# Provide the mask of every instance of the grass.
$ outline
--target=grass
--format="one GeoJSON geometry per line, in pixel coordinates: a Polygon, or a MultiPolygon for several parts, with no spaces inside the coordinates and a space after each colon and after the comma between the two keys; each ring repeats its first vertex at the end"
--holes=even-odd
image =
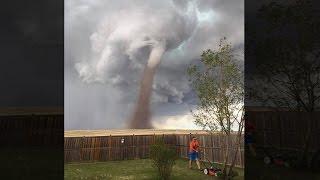
{"type": "MultiPolygon", "coordinates": [[[[87,163],[65,164],[65,179],[69,180],[88,179],[96,179],[119,180],[151,180],[156,179],[157,176],[155,168],[152,165],[152,161],[149,159],[141,159],[137,160],[117,161],[100,162],[94,163],[87,163]]],[[[196,169],[195,163],[192,170],[188,169],[188,161],[184,159],[179,159],[174,166],[171,179],[174,180],[216,180],[220,178],[216,177],[208,176],[196,169]]],[[[236,168],[236,172],[238,170],[239,176],[233,179],[237,180],[243,180],[243,169],[236,168]]]]}
{"type": "Polygon", "coordinates": [[[0,156],[1,162],[0,166],[1,172],[1,179],[21,179],[44,180],[44,179],[48,180],[53,179],[51,180],[59,179],[63,178],[62,173],[63,175],[63,150],[61,149],[40,148],[30,147],[29,148],[23,147],[13,147],[9,148],[0,148],[0,156]]]}
{"type": "Polygon", "coordinates": [[[254,180],[320,180],[320,172],[318,173],[313,172],[305,170],[298,169],[288,168],[282,166],[270,165],[266,165],[264,164],[262,159],[257,159],[250,156],[246,156],[245,173],[245,179],[254,180]]]}

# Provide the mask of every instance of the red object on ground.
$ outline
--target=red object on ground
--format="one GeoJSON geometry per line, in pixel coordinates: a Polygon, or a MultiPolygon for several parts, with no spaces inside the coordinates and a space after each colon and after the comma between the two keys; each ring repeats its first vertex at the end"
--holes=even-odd
{"type": "Polygon", "coordinates": [[[208,171],[207,175],[214,176],[216,176],[218,172],[222,171],[220,169],[214,170],[216,169],[207,169],[208,171]]]}
{"type": "Polygon", "coordinates": [[[215,171],[213,170],[209,170],[209,175],[211,176],[215,176],[215,171]]]}
{"type": "Polygon", "coordinates": [[[274,163],[277,165],[284,165],[284,161],[280,159],[274,159],[274,163]]]}

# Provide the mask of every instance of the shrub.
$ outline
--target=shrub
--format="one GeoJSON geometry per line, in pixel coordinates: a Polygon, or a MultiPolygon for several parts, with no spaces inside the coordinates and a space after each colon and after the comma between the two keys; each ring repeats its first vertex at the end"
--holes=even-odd
{"type": "Polygon", "coordinates": [[[168,180],[170,177],[172,170],[174,163],[175,165],[175,160],[178,158],[176,152],[174,148],[171,148],[167,145],[165,143],[163,138],[158,138],[152,146],[151,144],[150,151],[150,158],[152,159],[153,163],[153,165],[157,168],[159,177],[163,180],[168,180]]]}

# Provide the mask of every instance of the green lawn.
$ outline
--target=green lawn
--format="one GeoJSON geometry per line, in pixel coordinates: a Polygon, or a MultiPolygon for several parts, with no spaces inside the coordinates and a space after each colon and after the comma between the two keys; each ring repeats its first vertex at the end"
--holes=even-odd
{"type": "Polygon", "coordinates": [[[266,165],[264,164],[262,159],[258,159],[246,156],[245,174],[245,178],[251,180],[320,180],[320,172],[318,173],[308,171],[304,170],[295,169],[291,168],[287,168],[282,166],[270,165],[266,165]]]}
{"type": "MultiPolygon", "coordinates": [[[[141,159],[139,160],[115,161],[89,163],[65,164],[65,179],[73,180],[84,179],[96,179],[119,180],[151,180],[156,179],[156,170],[152,166],[152,161],[149,159],[141,159]]],[[[195,168],[196,165],[194,163],[194,169],[188,169],[188,161],[184,159],[178,159],[173,169],[171,180],[216,180],[219,178],[205,175],[200,171],[195,168]]],[[[237,167],[236,171],[238,171],[239,175],[235,180],[243,180],[243,169],[238,169],[237,167]]]]}
{"type": "Polygon", "coordinates": [[[0,148],[0,161],[1,159],[0,168],[1,173],[0,177],[1,180],[18,179],[47,180],[55,180],[63,178],[63,149],[38,148],[30,148],[14,147],[16,148],[10,147],[12,148],[0,148]]]}

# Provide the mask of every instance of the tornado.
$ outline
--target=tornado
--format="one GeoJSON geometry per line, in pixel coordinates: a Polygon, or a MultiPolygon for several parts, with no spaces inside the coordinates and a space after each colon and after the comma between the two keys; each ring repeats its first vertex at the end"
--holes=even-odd
{"type": "Polygon", "coordinates": [[[147,65],[144,70],[140,86],[140,89],[137,102],[133,113],[131,118],[129,122],[129,127],[133,129],[150,128],[152,128],[152,126],[150,118],[151,114],[149,104],[150,106],[150,98],[152,94],[152,87],[154,76],[156,69],[160,62],[165,49],[165,48],[162,44],[152,48],[147,65]]]}
{"type": "MultiPolygon", "coordinates": [[[[192,37],[198,26],[197,9],[197,3],[194,1],[171,1],[171,3],[160,1],[152,1],[147,0],[143,6],[135,5],[130,6],[122,5],[111,13],[101,12],[102,16],[97,19],[96,25],[90,33],[89,41],[91,44],[91,49],[87,49],[90,53],[77,61],[75,68],[78,73],[80,79],[86,84],[97,83],[119,89],[134,92],[138,91],[137,97],[127,97],[134,105],[132,109],[127,109],[123,106],[125,116],[122,123],[127,128],[152,128],[151,118],[150,101],[152,97],[153,88],[154,81],[154,76],[161,59],[180,55],[183,48],[192,37]]],[[[110,118],[106,114],[106,119],[110,118]]]]}

